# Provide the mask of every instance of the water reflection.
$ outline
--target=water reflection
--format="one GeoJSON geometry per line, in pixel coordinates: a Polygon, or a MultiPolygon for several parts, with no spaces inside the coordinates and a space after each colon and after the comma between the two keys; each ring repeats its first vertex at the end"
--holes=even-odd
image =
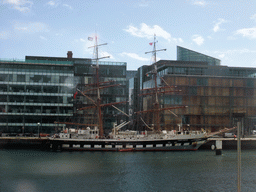
{"type": "Polygon", "coordinates": [[[13,191],[22,192],[35,192],[37,191],[35,183],[32,182],[28,180],[20,180],[16,183],[15,190],[13,191]]]}
{"type": "MultiPolygon", "coordinates": [[[[127,153],[105,152],[76,152],[72,153],[66,152],[57,153],[25,150],[1,150],[0,172],[5,174],[0,175],[0,191],[78,191],[176,191],[236,191],[237,167],[237,160],[236,151],[223,151],[223,156],[216,156],[213,151],[183,152],[143,152],[127,153]]],[[[243,191],[253,191],[256,186],[255,172],[256,166],[255,162],[256,158],[256,152],[252,151],[244,151],[242,154],[242,187],[243,191]]]]}

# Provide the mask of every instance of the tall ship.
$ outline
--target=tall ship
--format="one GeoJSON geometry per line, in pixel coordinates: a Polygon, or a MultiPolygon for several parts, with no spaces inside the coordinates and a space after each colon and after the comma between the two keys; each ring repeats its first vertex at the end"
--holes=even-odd
{"type": "MultiPolygon", "coordinates": [[[[102,108],[108,106],[112,106],[121,113],[128,116],[128,115],[117,107],[118,105],[126,102],[127,101],[107,103],[102,103],[101,92],[104,89],[116,86],[119,86],[112,81],[102,82],[100,81],[99,70],[99,59],[98,50],[99,46],[106,44],[98,44],[97,40],[97,36],[95,36],[94,52],[95,56],[95,64],[91,66],[95,69],[95,78],[93,83],[86,85],[86,90],[77,89],[75,94],[83,95],[92,105],[77,109],[79,111],[95,109],[95,122],[88,124],[84,124],[82,129],[65,129],[53,138],[51,138],[57,145],[62,150],[98,151],[163,151],[188,150],[195,151],[203,144],[204,144],[211,135],[207,134],[204,130],[197,131],[183,130],[179,126],[179,130],[168,130],[161,122],[160,113],[166,111],[175,114],[170,110],[182,108],[186,108],[188,106],[178,106],[162,108],[158,97],[161,95],[180,91],[176,87],[168,85],[157,86],[157,74],[156,53],[159,51],[164,51],[167,49],[156,50],[156,37],[154,34],[153,51],[147,52],[145,53],[152,53],[153,61],[153,69],[146,74],[151,76],[154,83],[153,88],[142,89],[139,95],[141,97],[149,96],[153,99],[153,104],[151,109],[134,112],[139,116],[144,128],[144,131],[128,130],[123,130],[123,128],[131,122],[125,121],[117,125],[115,124],[110,133],[104,135],[104,126],[103,121],[102,108]],[[148,124],[143,118],[144,113],[151,117],[151,124],[148,124]],[[89,96],[93,92],[94,98],[89,96]]],[[[77,123],[59,122],[55,122],[59,124],[75,124],[77,123]]]]}

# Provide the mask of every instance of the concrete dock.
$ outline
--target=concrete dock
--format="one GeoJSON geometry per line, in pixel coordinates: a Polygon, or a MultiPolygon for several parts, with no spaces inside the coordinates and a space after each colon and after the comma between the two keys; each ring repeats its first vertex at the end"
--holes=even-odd
{"type": "Polygon", "coordinates": [[[31,149],[42,149],[46,147],[46,144],[50,144],[49,139],[46,137],[22,137],[19,136],[15,137],[0,137],[0,148],[8,148],[31,149]]]}
{"type": "MultiPolygon", "coordinates": [[[[225,150],[236,150],[237,148],[237,138],[209,138],[207,143],[206,143],[199,148],[199,150],[211,150],[211,146],[216,144],[216,141],[222,141],[222,149],[225,150]]],[[[241,138],[241,148],[242,150],[251,149],[256,149],[256,137],[251,137],[249,138],[241,138]]]]}

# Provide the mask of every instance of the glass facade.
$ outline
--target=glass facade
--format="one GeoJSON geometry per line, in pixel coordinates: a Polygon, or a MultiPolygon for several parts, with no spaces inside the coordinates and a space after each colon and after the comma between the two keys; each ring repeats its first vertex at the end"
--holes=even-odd
{"type": "MultiPolygon", "coordinates": [[[[226,127],[229,128],[235,126],[237,121],[237,116],[244,116],[242,121],[244,128],[241,134],[248,135],[256,128],[256,100],[254,99],[256,95],[256,68],[231,67],[223,66],[219,66],[220,60],[180,47],[178,47],[177,55],[178,61],[161,60],[157,62],[158,74],[157,82],[159,87],[168,85],[177,87],[180,92],[171,92],[164,94],[159,94],[161,108],[179,106],[189,106],[185,108],[168,111],[162,111],[161,116],[162,128],[170,130],[174,129],[178,130],[180,125],[184,129],[199,130],[203,128],[209,131],[217,131],[226,127]]],[[[153,77],[145,75],[152,70],[152,66],[143,66],[143,72],[140,77],[140,85],[144,88],[154,88],[153,77]]],[[[154,108],[154,96],[150,95],[145,95],[138,104],[138,106],[141,104],[140,110],[148,110],[154,108]]],[[[154,123],[152,119],[152,114],[145,113],[144,119],[149,125],[154,123]]],[[[171,88],[166,91],[176,90],[171,88]]],[[[140,123],[140,126],[144,126],[143,123],[140,123]]]]}
{"type": "Polygon", "coordinates": [[[247,77],[256,78],[256,69],[254,68],[246,68],[234,67],[230,67],[228,71],[228,75],[230,76],[243,77],[247,77]]]}
{"type": "Polygon", "coordinates": [[[177,60],[180,61],[201,61],[209,63],[207,64],[212,66],[219,65],[220,65],[221,61],[218,59],[202,54],[185,48],[178,46],[177,47],[177,60]]]}
{"type": "MultiPolygon", "coordinates": [[[[84,110],[76,110],[82,108],[92,106],[92,99],[95,103],[97,101],[96,82],[96,70],[94,66],[95,62],[92,60],[74,60],[74,66],[76,85],[76,87],[87,95],[85,96],[79,93],[74,101],[74,108],[77,113],[75,113],[72,121],[81,124],[79,125],[74,125],[73,128],[83,128],[86,126],[96,126],[98,121],[98,113],[95,108],[92,108],[84,110]]],[[[99,61],[99,79],[101,87],[105,87],[100,90],[101,101],[102,105],[110,103],[124,102],[125,103],[115,105],[119,110],[126,112],[128,111],[127,106],[128,106],[124,101],[128,101],[128,94],[126,82],[126,62],[111,62],[99,61]]],[[[105,134],[111,131],[115,123],[118,124],[126,120],[127,119],[125,115],[113,107],[111,106],[102,106],[103,122],[105,134]]]]}
{"type": "Polygon", "coordinates": [[[138,80],[137,76],[130,78],[128,82],[129,84],[129,113],[130,117],[129,119],[131,123],[129,129],[134,130],[139,130],[138,123],[137,125],[138,118],[136,113],[133,113],[137,111],[138,111],[139,107],[137,104],[138,104],[138,85],[137,80],[138,80]]]}
{"type": "MultiPolygon", "coordinates": [[[[82,92],[94,87],[86,86],[89,84],[93,85],[96,81],[95,76],[95,61],[89,59],[54,57],[48,57],[26,56],[26,60],[0,60],[0,92],[1,96],[0,105],[0,111],[1,115],[0,122],[0,132],[14,134],[25,134],[52,133],[60,130],[64,127],[71,128],[86,128],[88,123],[97,127],[97,112],[92,110],[76,110],[91,105],[91,101],[80,93],[74,99],[74,94],[78,87],[82,92]],[[71,124],[64,124],[66,122],[71,124]]],[[[113,62],[99,61],[100,68],[99,72],[100,82],[107,82],[105,89],[101,89],[101,103],[104,104],[112,102],[120,102],[127,101],[128,95],[126,81],[126,62],[113,62]],[[115,84],[119,86],[112,86],[115,84]]],[[[120,123],[126,119],[123,115],[111,106],[102,107],[104,130],[111,130],[114,123],[120,123]]],[[[95,91],[91,91],[85,94],[96,101],[97,95],[95,91]]],[[[127,103],[116,106],[121,110],[127,112],[127,103]]]]}
{"type": "Polygon", "coordinates": [[[220,129],[227,127],[233,127],[235,125],[235,119],[234,114],[245,114],[244,125],[244,134],[250,134],[251,130],[254,129],[254,125],[256,116],[256,102],[254,101],[254,97],[256,90],[256,78],[242,78],[209,76],[193,76],[167,75],[163,77],[168,84],[177,86],[182,91],[179,93],[167,95],[164,96],[164,107],[179,106],[189,106],[186,109],[174,110],[178,117],[175,116],[169,113],[164,113],[164,118],[169,127],[170,128],[175,129],[182,119],[186,117],[186,119],[191,129],[205,129],[208,131],[217,131],[220,129]]]}
{"type": "Polygon", "coordinates": [[[68,117],[73,117],[73,81],[74,77],[73,70],[73,66],[72,62],[32,61],[28,60],[22,61],[12,61],[0,60],[0,93],[1,97],[0,106],[1,115],[0,122],[0,132],[13,133],[36,133],[41,132],[50,133],[55,131],[56,126],[53,122],[57,121],[63,121],[68,117]]]}

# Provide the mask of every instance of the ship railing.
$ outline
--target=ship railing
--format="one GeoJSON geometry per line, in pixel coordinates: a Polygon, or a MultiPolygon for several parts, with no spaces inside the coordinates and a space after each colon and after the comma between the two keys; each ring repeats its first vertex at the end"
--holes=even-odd
{"type": "Polygon", "coordinates": [[[114,127],[115,130],[117,131],[128,124],[129,122],[130,124],[130,121],[126,122],[125,120],[123,123],[119,124],[119,125],[114,127]]]}
{"type": "Polygon", "coordinates": [[[206,132],[200,131],[179,131],[175,134],[180,135],[197,135],[205,133],[206,132]]]}

